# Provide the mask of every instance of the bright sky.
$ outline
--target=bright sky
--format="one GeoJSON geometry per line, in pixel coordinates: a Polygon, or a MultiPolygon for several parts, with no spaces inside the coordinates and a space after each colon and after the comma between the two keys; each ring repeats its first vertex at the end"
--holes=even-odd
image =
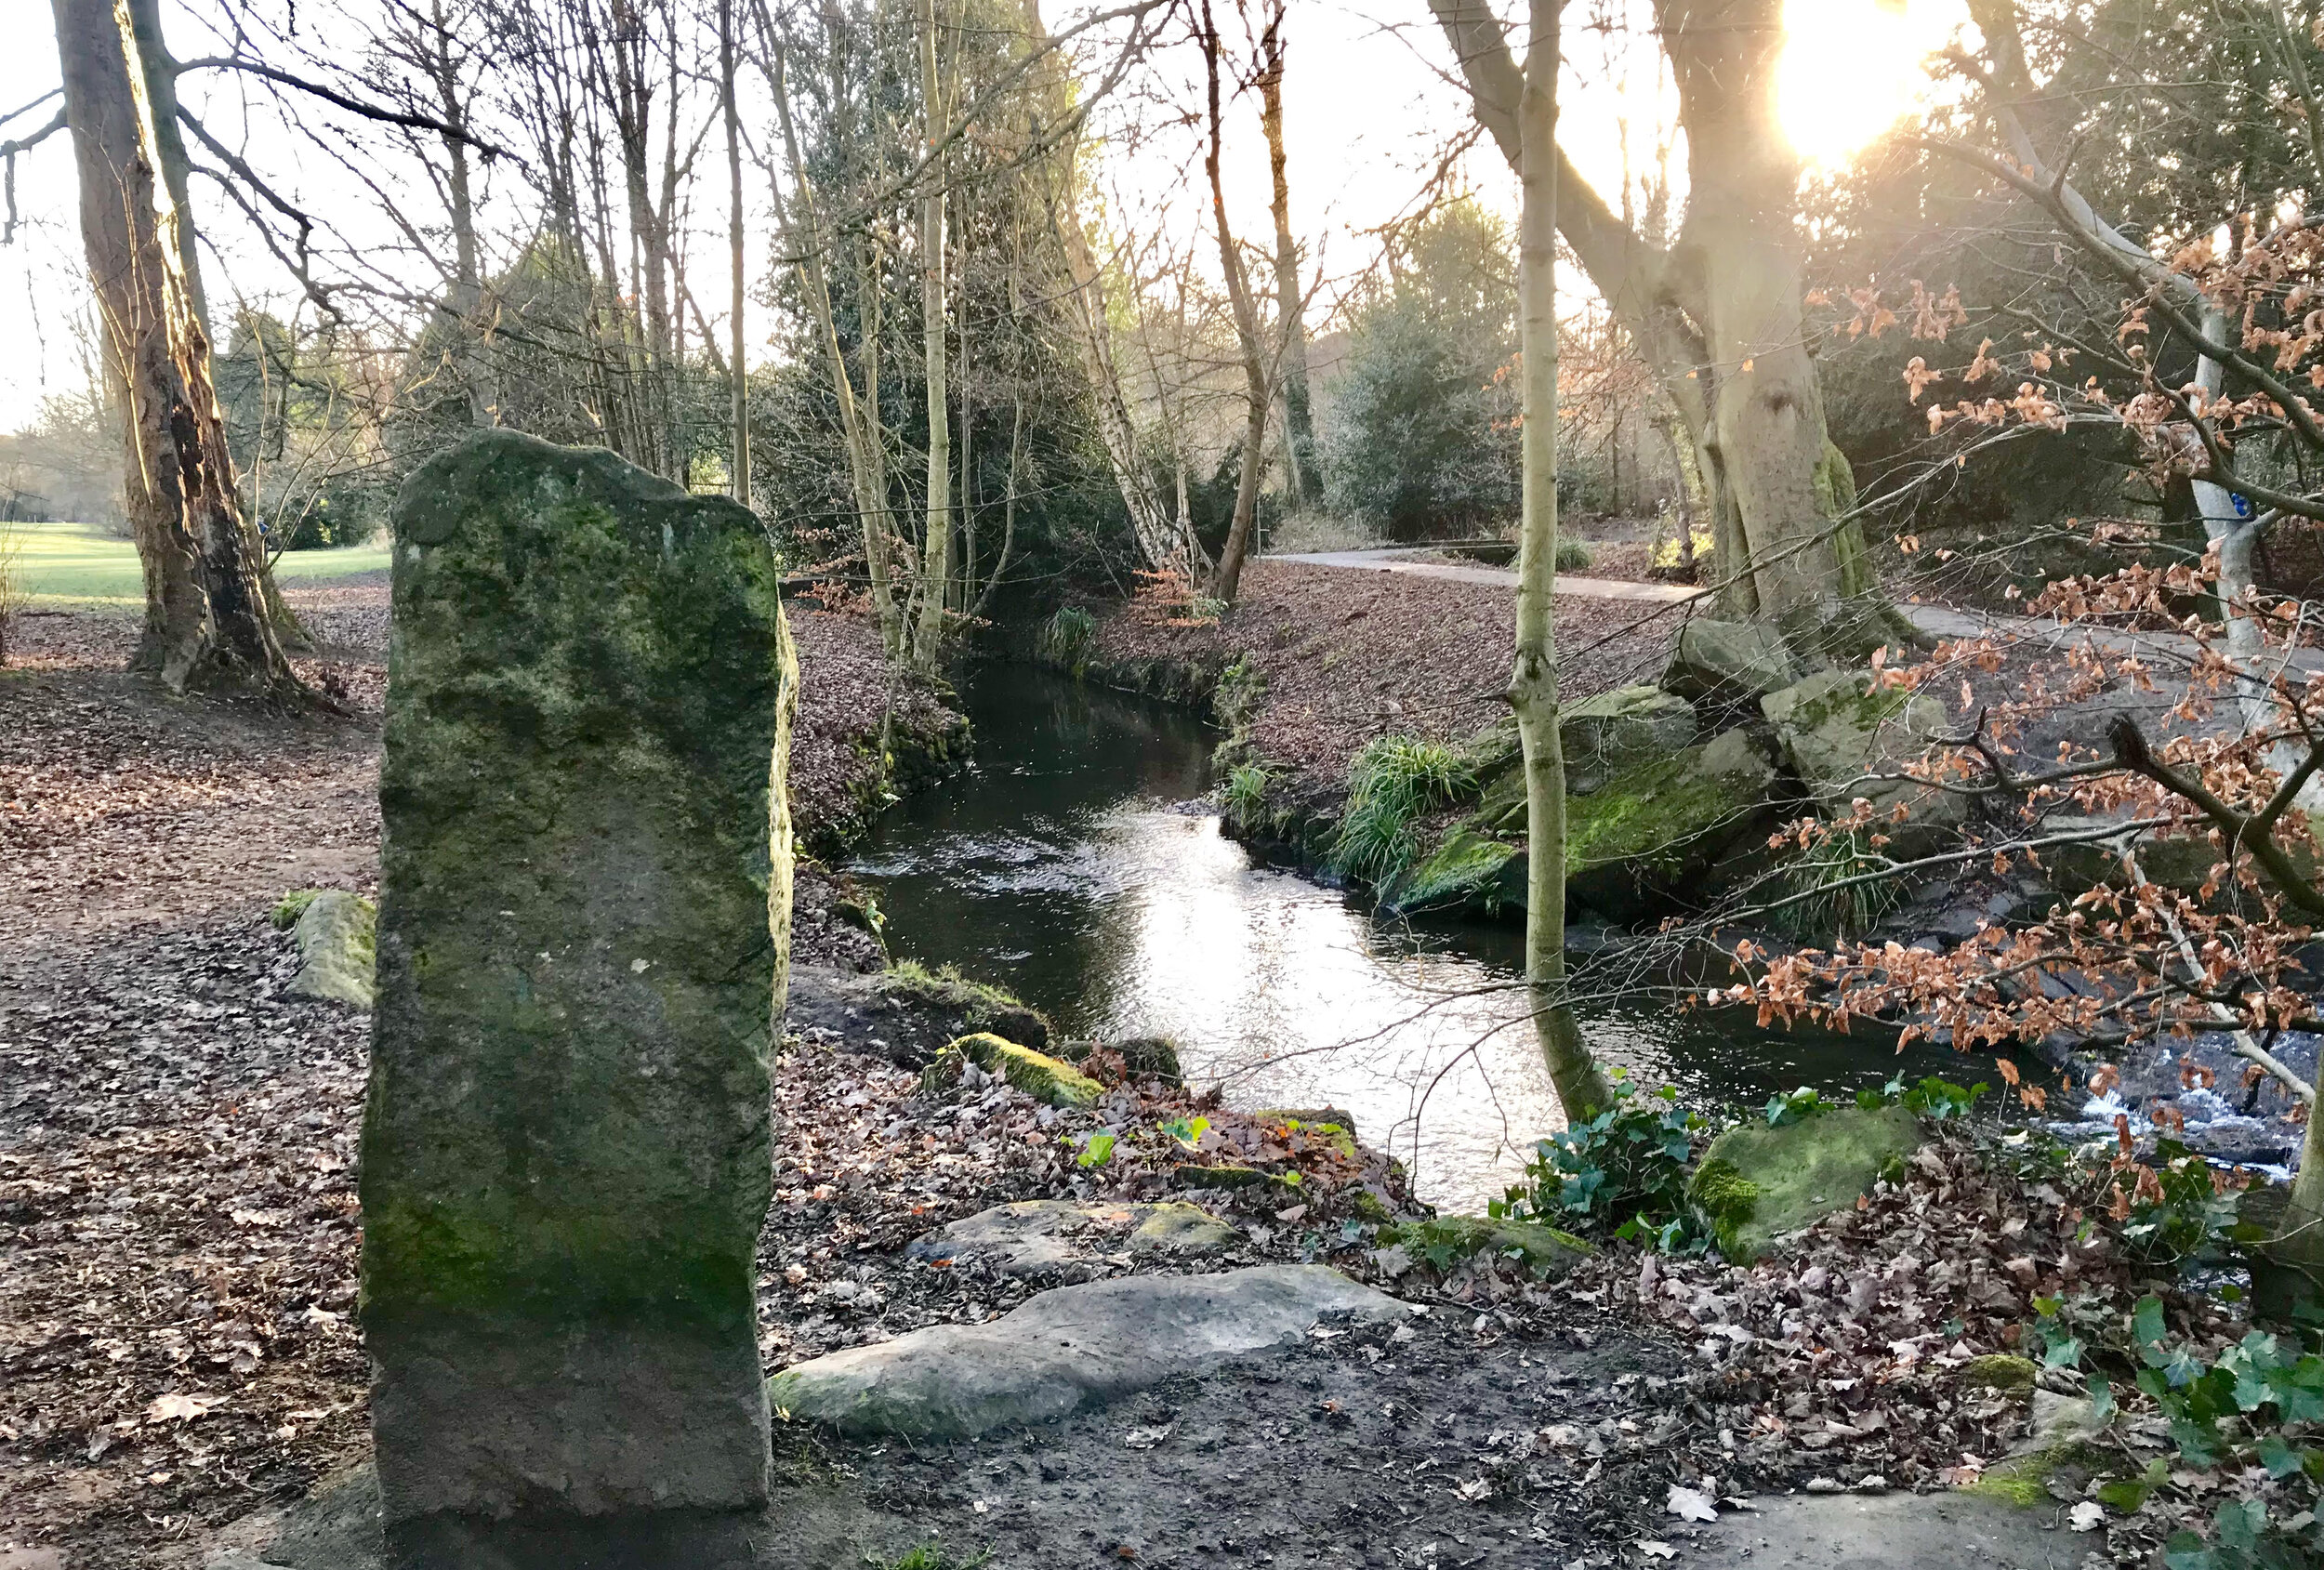
{"type": "MultiPolygon", "coordinates": [[[[1287,27],[1287,134],[1295,219],[1331,301],[1373,262],[1378,242],[1367,233],[1408,209],[1469,116],[1446,48],[1423,0],[1294,0],[1287,27]]],[[[1961,20],[1960,0],[1789,0],[1784,111],[1787,130],[1811,162],[1841,162],[1920,101],[1927,85],[1919,64],[1961,20]]],[[[0,265],[0,430],[30,421],[44,396],[86,385],[74,324],[86,311],[71,152],[60,135],[19,160],[16,196],[22,221],[0,265]]],[[[1568,150],[1587,178],[1614,202],[1627,166],[1634,179],[1652,170],[1657,145],[1674,140],[1671,96],[1648,26],[1649,0],[1604,0],[1587,14],[1614,18],[1612,29],[1587,28],[1582,6],[1568,6],[1563,119],[1568,150]]],[[[1134,160],[1116,159],[1108,178],[1122,208],[1186,240],[1208,219],[1194,129],[1158,134],[1134,160]]],[[[337,163],[261,120],[245,126],[244,152],[303,201],[344,226],[357,244],[385,228],[366,212],[368,198],[337,163]]],[[[286,281],[209,184],[196,178],[196,213],[221,256],[204,258],[212,297],[283,297],[286,281]]],[[[1267,173],[1253,102],[1230,110],[1229,195],[1233,222],[1253,241],[1269,235],[1267,173]]],[[[55,86],[56,66],[44,12],[27,2],[20,7],[36,46],[0,58],[0,114],[55,86]]],[[[706,309],[725,299],[722,211],[709,211],[693,244],[693,287],[706,309]]],[[[1488,141],[1459,165],[1459,177],[1486,203],[1513,212],[1514,181],[1488,141]]],[[[181,58],[208,51],[213,0],[165,0],[165,26],[181,58]]],[[[1189,51],[1171,63],[1187,106],[1199,105],[1198,62],[1189,51]]],[[[188,85],[191,101],[233,89],[216,75],[188,85]]],[[[41,124],[50,106],[0,128],[0,141],[41,124]]],[[[229,104],[201,109],[214,130],[241,120],[229,104]]],[[[1051,2],[1051,25],[1064,25],[1075,12],[1051,2]]],[[[1672,167],[1683,194],[1683,143],[1672,167]]]]}

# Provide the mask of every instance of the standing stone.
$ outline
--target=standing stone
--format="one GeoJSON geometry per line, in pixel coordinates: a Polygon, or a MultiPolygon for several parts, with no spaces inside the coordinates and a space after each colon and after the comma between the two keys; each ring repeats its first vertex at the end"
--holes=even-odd
{"type": "Polygon", "coordinates": [[[608,454],[488,430],[428,463],[405,482],[394,508],[393,617],[381,793],[384,830],[374,1052],[362,1151],[363,1324],[375,1366],[373,1417],[390,1563],[400,1566],[740,1564],[762,1555],[770,1458],[754,1300],[756,1243],[771,1196],[769,1051],[787,965],[792,839],[783,781],[798,680],[769,540],[750,511],[724,498],[692,496],[608,454]]]}

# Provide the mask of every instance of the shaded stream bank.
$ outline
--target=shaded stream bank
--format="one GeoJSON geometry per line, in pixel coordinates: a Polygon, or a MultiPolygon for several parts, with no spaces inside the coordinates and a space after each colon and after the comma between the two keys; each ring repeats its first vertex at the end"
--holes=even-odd
{"type": "MultiPolygon", "coordinates": [[[[1190,1080],[1221,1083],[1233,1105],[1341,1107],[1354,1115],[1362,1137],[1412,1165],[1420,1194],[1439,1206],[1474,1210],[1512,1179],[1533,1140],[1561,1124],[1515,991],[1522,953],[1514,927],[1383,920],[1350,896],[1261,862],[1223,835],[1208,793],[1214,733],[1184,711],[1076,682],[1036,666],[984,666],[961,693],[978,737],[974,768],[944,787],[914,796],[880,816],[850,869],[876,891],[893,952],[1002,984],[1041,1009],[1069,1036],[1169,1036],[1178,1043],[1190,1080]]],[[[1665,988],[1590,1005],[1583,1024],[1593,1049],[1649,1085],[1670,1082],[1703,1103],[1750,1102],[1804,1084],[1833,1091],[1880,1083],[1897,1072],[1961,1074],[1965,1065],[1950,1051],[1921,1047],[1899,1058],[1885,1039],[1759,1031],[1745,1018],[1677,1009],[1665,988]]]]}

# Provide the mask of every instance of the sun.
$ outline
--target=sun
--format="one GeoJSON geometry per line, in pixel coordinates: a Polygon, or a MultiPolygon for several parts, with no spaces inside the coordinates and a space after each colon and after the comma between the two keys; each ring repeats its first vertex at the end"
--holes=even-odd
{"type": "Polygon", "coordinates": [[[1921,111],[1932,85],[1925,62],[1965,15],[1960,0],[1785,0],[1785,46],[1779,69],[1778,103],[1784,129],[1794,149],[1811,165],[1831,167],[1842,165],[1902,117],[1921,111]]]}

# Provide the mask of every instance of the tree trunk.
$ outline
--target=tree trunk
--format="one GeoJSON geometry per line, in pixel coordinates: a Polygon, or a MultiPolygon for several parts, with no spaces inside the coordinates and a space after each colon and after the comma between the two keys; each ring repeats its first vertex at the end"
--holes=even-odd
{"type": "Polygon", "coordinates": [[[736,91],[736,42],[733,0],[720,0],[718,18],[720,38],[721,106],[726,139],[730,178],[730,352],[729,356],[732,490],[734,499],[748,508],[751,497],[747,381],[745,365],[746,334],[746,245],[740,125],[736,91]]]}
{"type": "Polygon", "coordinates": [[[1201,29],[1207,72],[1208,140],[1204,158],[1211,193],[1214,225],[1246,381],[1247,419],[1234,516],[1212,581],[1212,595],[1231,605],[1238,596],[1240,575],[1251,548],[1267,421],[1272,394],[1254,297],[1227,216],[1221,178],[1222,125],[1221,73],[1221,43],[1214,24],[1208,0],[1203,0],[1201,29]]]}
{"type": "Polygon", "coordinates": [[[950,416],[947,396],[946,302],[946,197],[942,172],[934,159],[942,125],[934,0],[918,0],[918,8],[925,150],[931,161],[922,171],[918,244],[921,262],[924,374],[927,408],[926,518],[916,621],[912,629],[911,664],[924,674],[936,670],[945,618],[945,600],[950,577],[952,528],[950,416]]]}
{"type": "Polygon", "coordinates": [[[1284,0],[1273,0],[1261,39],[1262,65],[1258,80],[1261,95],[1261,125],[1268,143],[1275,245],[1274,265],[1280,341],[1278,369],[1285,409],[1287,489],[1295,505],[1304,507],[1320,503],[1321,488],[1316,468],[1298,250],[1290,221],[1283,121],[1284,46],[1282,36],[1284,0]]]}
{"type": "Polygon", "coordinates": [[[258,567],[233,485],[233,472],[210,375],[208,347],[186,287],[174,206],[161,182],[154,120],[130,15],[110,0],[52,0],[65,102],[80,178],[82,228],[108,368],[125,416],[125,501],[147,580],[147,624],[132,667],[154,671],[173,693],[225,681],[293,692],[299,689],[266,614],[258,567]]]}
{"type": "Polygon", "coordinates": [[[1557,536],[1557,355],[1554,276],[1559,186],[1555,142],[1560,0],[1532,0],[1529,46],[1521,112],[1520,303],[1523,391],[1521,525],[1515,658],[1509,691],[1519,731],[1527,789],[1528,895],[1525,939],[1526,975],[1538,1046],[1570,1126],[1610,1105],[1610,1088],[1583,1044],[1565,998],[1565,772],[1560,734],[1553,612],[1557,536]]]}
{"type": "MultiPolygon", "coordinates": [[[[1805,653],[1852,656],[1908,631],[1873,588],[1859,526],[1848,521],[1854,488],[1828,432],[1802,318],[1802,261],[1794,231],[1796,164],[1775,114],[1775,71],[1781,46],[1780,0],[1658,0],[1657,27],[1672,66],[1689,147],[1689,214],[1678,245],[1666,253],[1616,216],[1554,149],[1550,155],[1563,189],[1558,228],[1664,389],[1696,447],[1721,577],[1734,579],[1723,605],[1728,614],[1774,618],[1805,653]]],[[[1497,19],[1482,0],[1430,0],[1460,62],[1476,116],[1514,167],[1520,164],[1519,102],[1525,84],[1497,19]]]]}

